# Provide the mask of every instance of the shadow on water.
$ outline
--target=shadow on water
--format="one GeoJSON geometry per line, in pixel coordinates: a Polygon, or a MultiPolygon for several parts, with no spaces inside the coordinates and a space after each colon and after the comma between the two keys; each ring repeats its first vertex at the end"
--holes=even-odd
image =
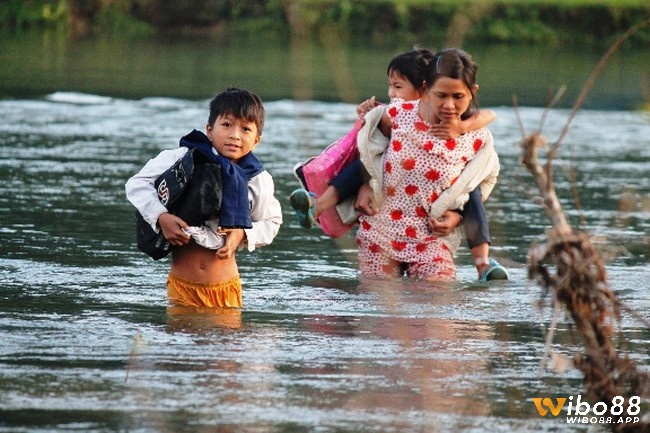
{"type": "MultiPolygon", "coordinates": [[[[352,234],[333,241],[317,230],[300,230],[285,199],[297,185],[290,168],[346,132],[354,120],[354,106],[340,103],[277,101],[267,103],[267,124],[258,155],[273,175],[286,221],[272,246],[238,255],[244,286],[244,309],[237,314],[168,309],[164,284],[169,262],[149,260],[134,248],[133,210],[124,198],[123,183],[159,150],[173,147],[190,128],[203,128],[207,102],[160,98],[133,100],[58,92],[36,100],[0,100],[0,340],[0,432],[202,432],[206,431],[295,432],[566,431],[566,418],[540,417],[531,399],[538,396],[561,397],[581,395],[581,377],[575,368],[560,372],[540,368],[544,351],[544,330],[551,312],[536,307],[540,291],[526,280],[525,264],[528,248],[542,236],[548,225],[543,214],[530,198],[532,188],[518,162],[519,130],[512,110],[496,107],[498,118],[492,128],[503,167],[498,186],[488,203],[494,256],[509,265],[512,280],[499,284],[478,284],[464,244],[458,254],[458,281],[448,284],[402,281],[360,282],[356,270],[356,245],[352,234]]],[[[611,286],[640,316],[649,317],[648,274],[649,120],[643,113],[584,111],[567,139],[566,166],[575,161],[582,208],[569,216],[598,236],[607,257],[611,286]]],[[[631,356],[647,369],[650,332],[625,312],[622,327],[631,356]]],[[[552,349],[568,356],[579,346],[569,325],[560,324],[552,349]]],[[[572,183],[560,177],[556,185],[566,209],[573,209],[572,183]]],[[[567,113],[556,109],[549,116],[549,136],[559,130],[567,113]]],[[[525,124],[535,125],[541,110],[522,108],[525,124]]],[[[574,431],[599,431],[596,425],[574,431]]]]}

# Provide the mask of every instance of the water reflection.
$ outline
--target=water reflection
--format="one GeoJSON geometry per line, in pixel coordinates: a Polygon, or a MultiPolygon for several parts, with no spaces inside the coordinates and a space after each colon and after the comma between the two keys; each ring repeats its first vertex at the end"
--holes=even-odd
{"type": "Polygon", "coordinates": [[[242,327],[241,309],[219,308],[204,308],[173,305],[167,307],[166,311],[167,319],[167,325],[169,332],[185,332],[193,334],[200,334],[206,330],[212,331],[216,328],[234,329],[238,329],[242,327]]]}
{"type": "MultiPolygon", "coordinates": [[[[155,96],[202,99],[228,86],[235,85],[253,90],[266,101],[283,99],[358,102],[373,95],[383,99],[386,92],[385,68],[392,57],[414,45],[422,45],[442,49],[442,40],[416,40],[399,47],[351,44],[335,31],[323,31],[316,39],[294,34],[290,40],[230,40],[167,38],[130,39],[117,37],[70,40],[63,32],[47,31],[42,34],[31,32],[0,37],[0,96],[26,98],[45,95],[62,90],[137,99],[155,96]]],[[[488,106],[511,106],[513,93],[517,95],[522,106],[545,106],[550,90],[566,85],[567,91],[559,106],[570,107],[605,50],[599,52],[566,46],[488,45],[462,47],[473,54],[481,68],[481,104],[488,106]]],[[[644,46],[636,49],[625,47],[612,57],[584,102],[586,108],[609,109],[636,109],[648,102],[650,59],[644,46]]]]}
{"type": "MultiPolygon", "coordinates": [[[[294,369],[295,374],[314,377],[314,387],[305,394],[310,395],[317,394],[319,402],[329,401],[332,406],[343,407],[347,410],[364,412],[381,411],[404,413],[412,411],[423,414],[425,418],[434,418],[437,413],[452,414],[459,416],[476,416],[490,414],[490,403],[480,396],[485,395],[487,384],[475,382],[477,378],[487,374],[488,359],[475,351],[475,345],[490,338],[490,328],[483,324],[469,325],[450,320],[437,319],[384,317],[356,319],[315,316],[306,321],[305,325],[309,332],[348,338],[362,337],[367,345],[370,339],[375,350],[348,363],[345,368],[302,365],[294,369]],[[346,382],[356,383],[351,387],[334,387],[331,396],[323,396],[323,388],[318,382],[341,375],[344,370],[346,382]]],[[[430,419],[423,424],[433,427],[434,419],[430,419]]]]}

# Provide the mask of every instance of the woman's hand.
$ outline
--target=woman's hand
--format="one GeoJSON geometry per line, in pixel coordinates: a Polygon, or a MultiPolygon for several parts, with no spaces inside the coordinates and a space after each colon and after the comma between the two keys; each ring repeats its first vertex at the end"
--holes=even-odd
{"type": "Polygon", "coordinates": [[[164,236],[171,245],[180,246],[187,244],[190,240],[191,236],[183,231],[188,228],[187,223],[177,216],[167,212],[163,212],[158,219],[158,224],[162,231],[164,236]]]}
{"type": "Polygon", "coordinates": [[[369,183],[364,183],[360,188],[357,194],[356,199],[354,203],[354,208],[360,212],[366,215],[370,216],[374,215],[378,211],[377,206],[374,201],[374,194],[371,187],[370,187],[369,183]]]}
{"type": "Polygon", "coordinates": [[[429,226],[432,232],[435,236],[442,237],[449,235],[460,223],[463,220],[459,212],[453,211],[448,210],[443,213],[443,215],[437,219],[429,218],[429,226]]]}
{"type": "Polygon", "coordinates": [[[223,247],[217,250],[215,254],[218,258],[225,259],[229,258],[234,255],[238,247],[245,238],[246,237],[244,229],[221,229],[218,234],[225,236],[225,243],[223,247]]]}

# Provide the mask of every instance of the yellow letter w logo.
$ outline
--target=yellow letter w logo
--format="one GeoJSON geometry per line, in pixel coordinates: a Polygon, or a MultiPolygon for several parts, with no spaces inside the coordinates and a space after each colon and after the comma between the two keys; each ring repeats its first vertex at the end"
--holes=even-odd
{"type": "Polygon", "coordinates": [[[558,416],[567,398],[556,398],[557,405],[554,405],[551,399],[547,397],[548,398],[532,398],[538,411],[543,418],[549,412],[546,408],[550,409],[553,416],[558,416]]]}

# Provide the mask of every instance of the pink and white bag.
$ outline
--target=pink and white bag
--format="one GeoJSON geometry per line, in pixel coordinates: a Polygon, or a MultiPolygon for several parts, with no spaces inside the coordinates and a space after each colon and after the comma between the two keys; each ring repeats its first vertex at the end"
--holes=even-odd
{"type": "MultiPolygon", "coordinates": [[[[360,119],[355,122],[353,127],[347,134],[328,146],[320,155],[310,158],[305,162],[294,167],[294,173],[305,189],[313,193],[318,197],[327,189],[331,180],[337,176],[343,168],[360,156],[357,147],[357,134],[364,122],[360,119]]],[[[343,222],[336,208],[331,208],[319,214],[318,221],[324,233],[333,238],[338,238],[354,227],[357,222],[343,222]]]]}

